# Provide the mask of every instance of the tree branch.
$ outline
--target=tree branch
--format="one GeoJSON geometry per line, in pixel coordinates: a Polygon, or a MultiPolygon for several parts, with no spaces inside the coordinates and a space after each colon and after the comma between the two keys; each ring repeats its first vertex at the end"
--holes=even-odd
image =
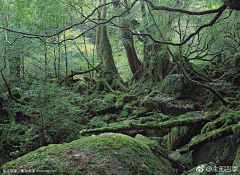
{"type": "Polygon", "coordinates": [[[190,15],[203,15],[215,13],[219,12],[227,5],[223,5],[217,9],[205,11],[199,12],[194,12],[181,9],[174,9],[169,7],[163,6],[156,6],[151,2],[148,0],[143,0],[146,2],[152,7],[152,10],[162,10],[172,12],[177,12],[184,13],[190,15]]]}
{"type": "Polygon", "coordinates": [[[64,81],[68,79],[74,77],[72,76],[84,74],[98,69],[102,63],[99,64],[99,65],[95,67],[95,68],[80,72],[76,71],[72,71],[72,73],[64,78],[64,79],[61,80],[59,84],[61,85],[64,81]]]}

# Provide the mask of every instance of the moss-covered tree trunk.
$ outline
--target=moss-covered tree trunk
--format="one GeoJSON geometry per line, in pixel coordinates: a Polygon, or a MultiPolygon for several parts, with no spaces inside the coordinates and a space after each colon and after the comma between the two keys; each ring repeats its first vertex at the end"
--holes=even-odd
{"type": "MultiPolygon", "coordinates": [[[[97,56],[100,63],[102,63],[102,77],[106,79],[108,83],[110,83],[114,77],[114,76],[118,74],[118,72],[113,59],[112,52],[111,44],[110,43],[107,35],[107,31],[106,24],[101,24],[97,26],[96,31],[96,44],[97,56]]],[[[101,12],[99,15],[99,23],[104,21],[104,20],[106,17],[106,6],[105,6],[101,8],[101,12]]],[[[106,0],[98,0],[98,6],[99,6],[106,3],[106,0]]]]}
{"type": "MultiPolygon", "coordinates": [[[[165,78],[169,71],[169,57],[167,53],[167,49],[162,45],[157,43],[152,42],[148,37],[143,37],[144,41],[143,40],[144,46],[144,55],[143,70],[147,73],[147,77],[150,78],[154,82],[160,81],[165,78]]],[[[151,28],[147,27],[149,22],[149,21],[146,17],[146,10],[145,5],[143,2],[141,6],[142,14],[142,18],[144,19],[147,33],[151,33],[153,30],[153,28],[151,28]]]]}
{"type": "Polygon", "coordinates": [[[166,51],[163,51],[162,45],[154,43],[150,43],[147,39],[144,44],[144,67],[150,77],[154,82],[159,81],[160,81],[166,77],[169,71],[169,57],[166,51]]]}

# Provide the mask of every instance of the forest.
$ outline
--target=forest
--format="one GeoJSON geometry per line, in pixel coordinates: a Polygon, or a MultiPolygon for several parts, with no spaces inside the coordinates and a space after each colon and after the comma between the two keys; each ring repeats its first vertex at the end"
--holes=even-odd
{"type": "Polygon", "coordinates": [[[0,174],[45,174],[114,175],[181,175],[218,174],[240,175],[240,11],[240,0],[234,0],[115,0],[0,0],[0,174]]]}

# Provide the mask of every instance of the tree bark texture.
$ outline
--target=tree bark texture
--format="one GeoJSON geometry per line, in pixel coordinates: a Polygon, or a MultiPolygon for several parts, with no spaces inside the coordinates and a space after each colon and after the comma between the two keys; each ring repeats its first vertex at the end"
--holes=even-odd
{"type": "MultiPolygon", "coordinates": [[[[131,70],[134,76],[136,74],[141,66],[141,63],[137,56],[134,44],[133,36],[127,29],[123,28],[121,28],[121,33],[124,47],[125,47],[126,52],[128,60],[131,70]]],[[[129,28],[130,26],[130,22],[123,19],[122,23],[121,21],[121,26],[124,27],[129,28]]],[[[136,79],[138,79],[138,75],[136,75],[136,79]]]]}
{"type": "MultiPolygon", "coordinates": [[[[104,74],[103,78],[104,76],[109,83],[112,79],[114,74],[118,74],[118,72],[114,62],[112,54],[112,50],[107,34],[107,29],[105,24],[101,24],[97,26],[96,31],[96,44],[97,56],[100,63],[103,63],[101,68],[104,74]]],[[[99,15],[99,22],[103,22],[103,21],[106,17],[106,8],[105,6],[101,8],[101,12],[99,15]]],[[[99,6],[106,3],[106,0],[98,0],[98,6],[99,6]]]]}

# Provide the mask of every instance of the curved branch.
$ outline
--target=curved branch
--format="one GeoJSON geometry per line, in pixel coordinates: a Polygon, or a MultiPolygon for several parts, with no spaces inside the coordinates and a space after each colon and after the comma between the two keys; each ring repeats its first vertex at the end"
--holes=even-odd
{"type": "Polygon", "coordinates": [[[177,12],[184,13],[190,15],[203,15],[215,13],[220,12],[222,9],[223,8],[226,6],[225,4],[220,7],[217,9],[205,11],[199,12],[194,12],[181,9],[174,9],[169,7],[163,6],[156,6],[151,2],[148,0],[143,0],[146,2],[152,7],[152,10],[162,10],[172,12],[177,12]]]}
{"type": "Polygon", "coordinates": [[[127,29],[132,35],[139,36],[143,36],[148,37],[154,42],[160,44],[164,44],[177,46],[181,46],[187,43],[190,39],[196,35],[203,29],[207,27],[213,26],[222,14],[223,12],[227,7],[228,6],[224,5],[220,8],[220,10],[216,16],[207,24],[200,26],[195,32],[191,34],[183,41],[179,43],[176,43],[164,41],[160,41],[153,38],[154,37],[149,34],[145,33],[136,33],[131,30],[128,28],[124,27],[111,23],[112,24],[117,27],[127,29]]]}
{"type": "Polygon", "coordinates": [[[10,44],[13,44],[17,40],[21,38],[23,38],[38,39],[43,42],[49,44],[60,44],[67,41],[72,41],[80,37],[89,31],[94,29],[95,28],[99,25],[106,24],[110,22],[114,19],[118,17],[124,16],[123,15],[131,10],[138,0],[135,0],[128,9],[119,15],[113,16],[108,20],[104,22],[99,23],[88,29],[83,32],[77,36],[73,38],[71,38],[65,39],[59,42],[51,42],[45,41],[41,38],[49,38],[58,35],[63,32],[70,29],[75,26],[83,24],[85,21],[89,19],[91,21],[89,18],[98,8],[104,6],[108,4],[114,3],[115,1],[101,5],[97,8],[94,9],[92,13],[85,18],[82,22],[78,23],[76,23],[52,35],[43,35],[31,34],[23,32],[13,30],[2,27],[0,27],[0,29],[2,29],[10,32],[22,34],[24,36],[18,37],[20,38],[15,38],[13,42],[10,44]]]}
{"type": "Polygon", "coordinates": [[[100,5],[93,10],[84,20],[78,23],[72,24],[72,25],[68,27],[63,29],[56,33],[51,35],[46,35],[32,34],[24,32],[13,30],[3,27],[0,27],[0,29],[1,29],[11,32],[20,34],[25,35],[33,36],[38,37],[51,37],[56,36],[67,30],[68,30],[74,27],[82,24],[88,20],[98,9],[102,7],[116,2],[117,1],[119,1],[117,0],[115,1],[114,1],[100,5]]]}
{"type": "Polygon", "coordinates": [[[99,70],[98,69],[102,63],[99,64],[99,65],[94,68],[84,71],[80,72],[76,71],[72,71],[72,73],[64,78],[65,79],[61,80],[59,84],[61,85],[64,81],[76,75],[79,75],[84,74],[95,70],[99,70]]]}

